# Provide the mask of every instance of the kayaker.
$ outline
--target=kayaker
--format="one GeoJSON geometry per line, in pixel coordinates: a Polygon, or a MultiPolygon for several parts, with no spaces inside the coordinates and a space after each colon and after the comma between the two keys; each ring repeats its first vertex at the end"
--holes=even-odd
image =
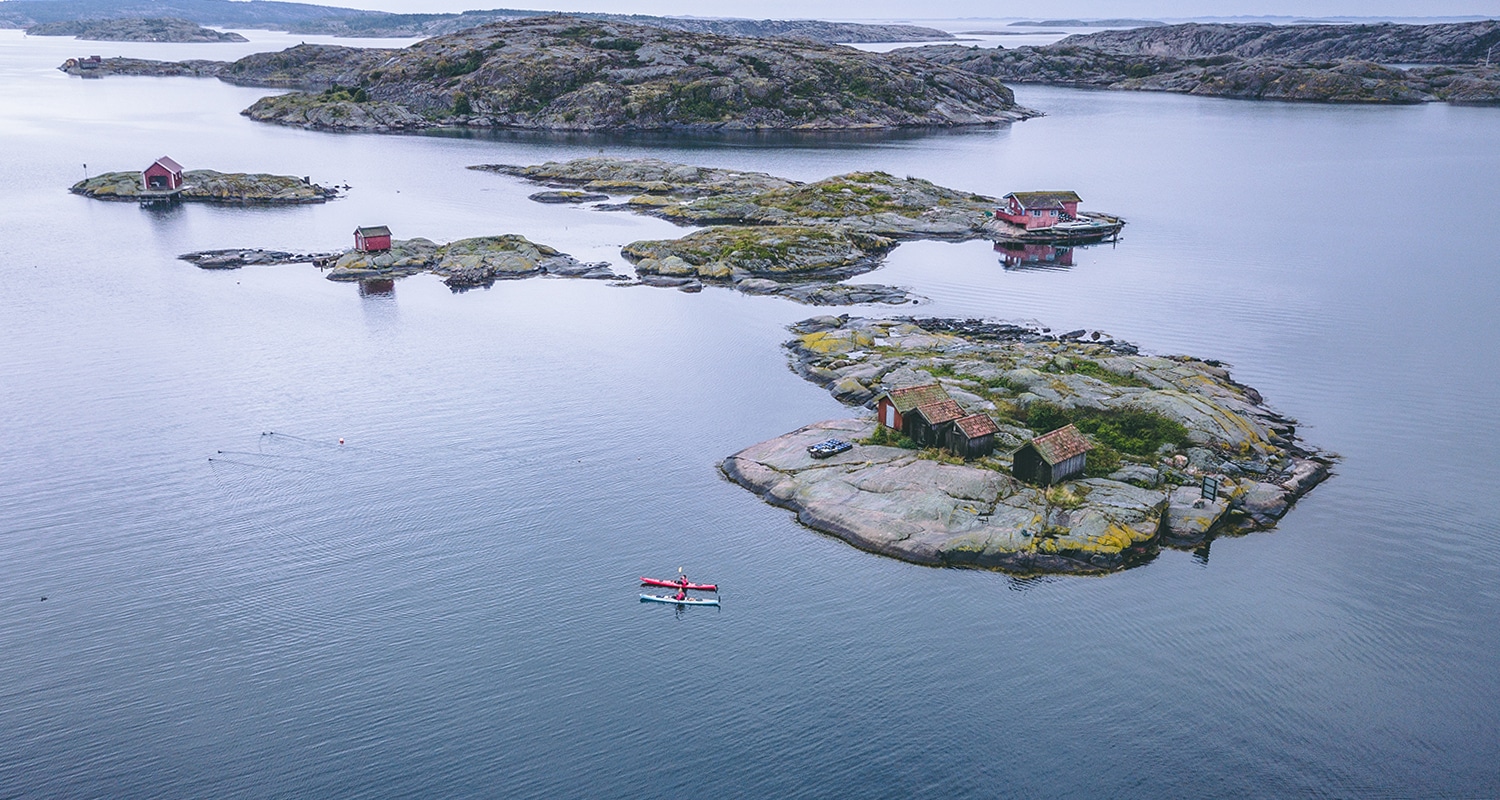
{"type": "Polygon", "coordinates": [[[687,589],[689,581],[682,567],[679,567],[679,578],[677,582],[679,586],[679,590],[675,596],[676,600],[681,601],[687,599],[687,589]]]}
{"type": "Polygon", "coordinates": [[[674,597],[675,600],[680,601],[687,599],[687,593],[685,588],[679,588],[679,590],[674,597]]]}

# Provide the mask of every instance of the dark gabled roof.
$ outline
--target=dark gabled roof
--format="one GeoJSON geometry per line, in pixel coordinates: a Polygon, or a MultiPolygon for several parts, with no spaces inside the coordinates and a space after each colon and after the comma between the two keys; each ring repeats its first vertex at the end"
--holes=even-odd
{"type": "Polygon", "coordinates": [[[1007,198],[1015,198],[1023,208],[1032,209],[1061,208],[1064,203],[1078,203],[1082,201],[1074,191],[1045,191],[1043,192],[1016,192],[1006,195],[1007,198]]]}
{"type": "Polygon", "coordinates": [[[942,399],[919,406],[915,411],[931,425],[937,425],[962,418],[966,413],[957,402],[951,399],[942,399]]]}
{"type": "Polygon", "coordinates": [[[924,404],[951,399],[945,390],[937,383],[904,387],[891,390],[884,395],[889,399],[899,413],[905,414],[924,404]]]}
{"type": "Polygon", "coordinates": [[[174,173],[179,173],[183,171],[183,167],[168,156],[163,156],[156,160],[151,166],[159,165],[174,173]]]}
{"type": "Polygon", "coordinates": [[[1093,445],[1087,439],[1074,425],[1070,424],[1033,439],[1022,447],[1031,446],[1050,465],[1055,465],[1093,449],[1093,445]]]}
{"type": "Polygon", "coordinates": [[[390,236],[392,231],[386,226],[363,226],[356,229],[356,233],[365,237],[382,236],[390,236]]]}
{"type": "Polygon", "coordinates": [[[999,429],[995,422],[988,415],[980,413],[966,416],[955,421],[955,425],[968,439],[972,439],[996,433],[999,429]]]}

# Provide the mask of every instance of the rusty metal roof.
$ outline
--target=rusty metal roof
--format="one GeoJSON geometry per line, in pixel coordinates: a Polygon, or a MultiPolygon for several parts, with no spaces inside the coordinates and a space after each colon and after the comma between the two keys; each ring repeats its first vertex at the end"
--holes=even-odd
{"type": "Polygon", "coordinates": [[[966,412],[953,399],[943,399],[921,405],[916,409],[917,413],[931,425],[936,425],[957,420],[965,416],[966,412]]]}
{"type": "Polygon", "coordinates": [[[378,236],[390,236],[391,232],[388,226],[366,226],[357,228],[355,232],[365,237],[378,236]]]}
{"type": "Polygon", "coordinates": [[[1012,197],[1019,201],[1023,208],[1031,209],[1054,208],[1060,208],[1065,203],[1078,203],[1082,201],[1074,191],[1039,191],[1037,192],[1016,192],[1008,194],[1007,197],[1012,197]]]}
{"type": "Polygon", "coordinates": [[[1070,424],[1033,439],[1029,443],[1048,464],[1055,465],[1093,449],[1093,445],[1087,439],[1073,424],[1070,424]]]}
{"type": "Polygon", "coordinates": [[[168,156],[163,156],[155,161],[151,166],[159,165],[174,173],[179,173],[183,171],[183,167],[168,156]]]}
{"type": "Polygon", "coordinates": [[[937,383],[904,387],[891,390],[886,395],[899,413],[905,414],[918,407],[930,403],[951,399],[945,390],[937,383]]]}
{"type": "Polygon", "coordinates": [[[967,438],[972,439],[998,432],[998,426],[988,415],[981,413],[969,415],[956,420],[955,424],[967,438]]]}

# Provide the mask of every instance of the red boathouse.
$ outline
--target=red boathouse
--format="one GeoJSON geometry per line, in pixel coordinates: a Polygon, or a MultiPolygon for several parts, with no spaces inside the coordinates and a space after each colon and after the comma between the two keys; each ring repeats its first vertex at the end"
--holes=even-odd
{"type": "Polygon", "coordinates": [[[939,384],[933,383],[894,389],[879,396],[876,405],[878,423],[889,429],[900,432],[906,432],[906,416],[922,405],[952,399],[939,384]]]}
{"type": "Polygon", "coordinates": [[[356,249],[363,252],[374,252],[387,251],[391,249],[391,232],[387,226],[358,227],[354,232],[356,249]]]}
{"type": "Polygon", "coordinates": [[[181,188],[183,181],[183,167],[169,157],[163,156],[142,171],[143,189],[147,191],[174,191],[181,188]]]}
{"type": "Polygon", "coordinates": [[[1081,200],[1074,191],[1048,191],[1044,192],[1016,192],[1008,194],[1003,198],[1001,207],[996,210],[996,216],[1017,225],[1021,225],[1028,230],[1051,227],[1057,223],[1074,219],[1077,214],[1077,207],[1081,200]]]}

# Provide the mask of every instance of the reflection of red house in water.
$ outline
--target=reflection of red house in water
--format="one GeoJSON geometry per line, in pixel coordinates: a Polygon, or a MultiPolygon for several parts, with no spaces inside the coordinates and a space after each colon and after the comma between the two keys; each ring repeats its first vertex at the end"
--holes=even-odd
{"type": "Polygon", "coordinates": [[[142,172],[143,188],[148,191],[172,191],[181,188],[183,181],[183,168],[170,157],[164,156],[154,162],[142,172]]]}
{"type": "Polygon", "coordinates": [[[1017,225],[1023,226],[1028,230],[1050,227],[1058,223],[1075,219],[1080,197],[1073,191],[1053,191],[1049,192],[1018,192],[1007,194],[1002,200],[1002,204],[996,211],[996,216],[1017,225]]]}
{"type": "Polygon", "coordinates": [[[391,247],[391,232],[387,226],[367,226],[357,228],[354,233],[356,250],[367,252],[389,251],[391,247]]]}
{"type": "Polygon", "coordinates": [[[1069,267],[1073,266],[1073,247],[1038,244],[996,243],[994,249],[1001,254],[1001,260],[1005,268],[1021,268],[1033,266],[1050,266],[1069,267]]]}

